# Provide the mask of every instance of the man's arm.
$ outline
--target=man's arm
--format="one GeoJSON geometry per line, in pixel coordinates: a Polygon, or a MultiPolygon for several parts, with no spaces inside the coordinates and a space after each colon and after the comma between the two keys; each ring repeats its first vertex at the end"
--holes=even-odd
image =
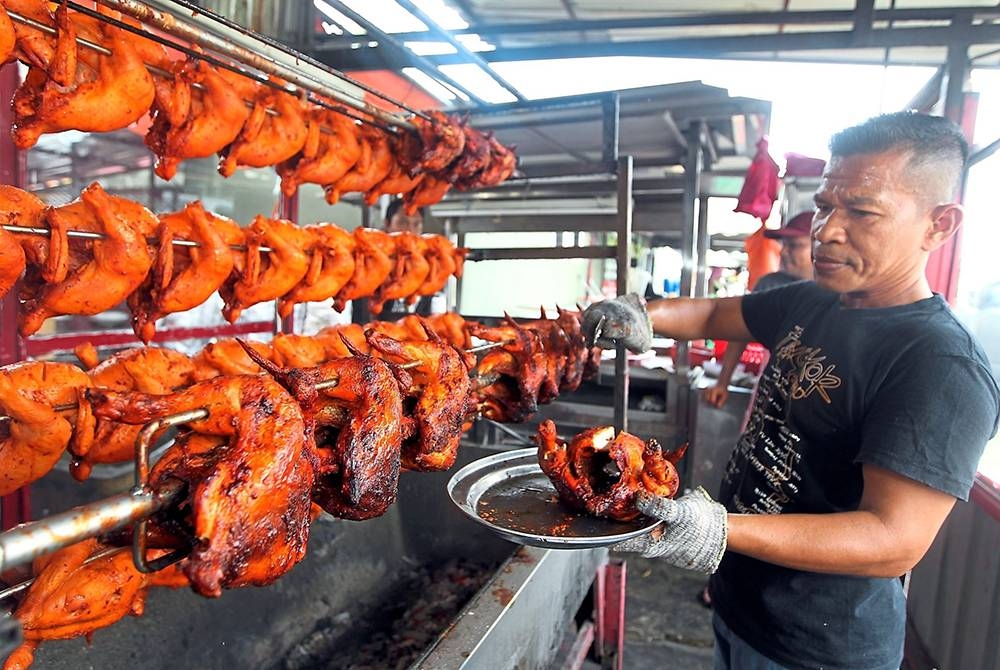
{"type": "Polygon", "coordinates": [[[746,346],[745,342],[730,341],[723,356],[722,365],[715,386],[704,389],[703,396],[706,402],[716,408],[721,408],[728,398],[728,386],[742,354],[746,346]]]}
{"type": "Polygon", "coordinates": [[[742,312],[742,297],[730,297],[726,298],[679,298],[663,299],[650,302],[647,307],[654,331],[659,334],[681,340],[689,340],[706,338],[745,341],[750,341],[754,339],[743,319],[742,312]]]}
{"type": "Polygon", "coordinates": [[[864,492],[858,511],[826,514],[750,515],[729,514],[728,550],[787,567],[809,571],[879,577],[898,577],[913,567],[925,554],[955,502],[954,497],[877,466],[864,465],[864,492]]]}

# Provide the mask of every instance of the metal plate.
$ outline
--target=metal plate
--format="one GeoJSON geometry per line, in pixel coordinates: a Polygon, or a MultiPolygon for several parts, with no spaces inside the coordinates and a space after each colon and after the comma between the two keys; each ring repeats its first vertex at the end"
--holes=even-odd
{"type": "Polygon", "coordinates": [[[575,511],[561,503],[552,484],[539,467],[535,447],[496,454],[476,461],[456,472],[449,482],[448,491],[453,502],[471,518],[485,525],[509,541],[524,545],[557,549],[575,549],[605,547],[651,531],[660,522],[644,517],[628,522],[599,518],[575,511]]]}

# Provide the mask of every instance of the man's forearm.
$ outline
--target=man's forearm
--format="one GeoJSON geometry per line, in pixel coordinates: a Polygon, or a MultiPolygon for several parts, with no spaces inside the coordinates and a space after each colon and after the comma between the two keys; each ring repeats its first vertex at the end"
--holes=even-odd
{"type": "Polygon", "coordinates": [[[816,572],[877,577],[892,577],[905,574],[919,558],[874,513],[865,511],[825,514],[729,515],[728,550],[786,567],[816,572]]]}
{"type": "Polygon", "coordinates": [[[647,309],[655,333],[680,340],[690,340],[706,338],[749,341],[753,339],[742,318],[740,298],[670,298],[648,302],[647,309]]]}

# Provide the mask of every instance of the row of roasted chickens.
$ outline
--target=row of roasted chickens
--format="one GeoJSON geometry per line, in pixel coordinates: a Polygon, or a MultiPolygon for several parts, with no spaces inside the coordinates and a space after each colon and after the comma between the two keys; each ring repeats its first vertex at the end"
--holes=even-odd
{"type": "Polygon", "coordinates": [[[26,191],[0,184],[0,224],[48,229],[49,235],[8,232],[0,226],[0,298],[21,278],[19,327],[22,335],[34,334],[48,317],[65,314],[94,315],[127,300],[135,334],[146,343],[153,338],[157,319],[196,307],[217,291],[224,300],[223,315],[233,323],[247,306],[277,299],[279,315],[288,316],[296,303],[331,299],[339,312],[349,300],[370,296],[371,311],[379,314],[387,301],[403,299],[410,303],[443,290],[450,276],[460,276],[467,250],[455,248],[446,237],[358,228],[352,234],[330,223],[299,227],[289,221],[258,216],[246,229],[227,218],[208,212],[197,200],[180,211],[158,216],[133,201],[106,193],[96,182],[83,191],[80,198],[66,205],[51,207],[26,191]],[[70,231],[97,234],[93,240],[69,236],[70,231]]]}
{"type": "MultiPolygon", "coordinates": [[[[220,155],[219,172],[228,177],[240,166],[277,168],[285,195],[293,194],[302,182],[322,185],[331,204],[345,192],[363,192],[371,204],[382,194],[403,195],[408,213],[439,201],[452,186],[464,190],[498,185],[513,174],[517,160],[512,150],[454,117],[433,110],[413,117],[416,133],[400,129],[392,133],[370,122],[362,124],[341,112],[303,100],[284,89],[281,81],[262,82],[194,56],[179,60],[160,44],[59,4],[36,0],[0,0],[0,65],[15,58],[29,66],[26,78],[13,97],[14,143],[23,150],[34,145],[42,134],[71,130],[103,132],[126,128],[148,113],[153,121],[144,141],[156,155],[156,174],[171,180],[182,160],[220,155]],[[9,18],[4,8],[55,29],[55,36],[9,18]],[[80,38],[109,51],[108,55],[78,44],[80,38]]],[[[99,5],[97,10],[111,18],[132,23],[128,18],[99,5]]]]}
{"type": "MultiPolygon", "coordinates": [[[[454,464],[461,433],[475,414],[522,416],[555,390],[565,392],[578,385],[591,357],[580,333],[578,314],[560,311],[559,319],[485,326],[448,314],[428,319],[412,316],[395,323],[330,328],[317,336],[278,336],[271,345],[219,341],[192,359],[166,349],[142,348],[116,354],[87,372],[68,364],[31,362],[0,368],[0,410],[11,417],[0,447],[5,490],[27,482],[11,480],[11,472],[34,480],[48,470],[67,446],[74,452],[78,477],[86,474],[80,463],[131,458],[139,426],[156,418],[198,408],[208,408],[208,417],[185,424],[148,475],[153,489],[182,484],[183,500],[151,519],[150,546],[157,551],[180,549],[190,552],[177,571],[151,579],[136,572],[129,559],[116,554],[84,565],[83,560],[101,547],[93,542],[67,549],[47,561],[15,613],[24,625],[27,645],[12,656],[4,670],[26,667],[38,642],[87,634],[141,608],[146,587],[154,583],[189,584],[200,594],[214,598],[225,588],[270,584],[304,557],[311,521],[321,508],[337,517],[360,520],[383,514],[394,501],[400,469],[443,470],[454,464]],[[472,372],[467,348],[474,337],[497,343],[472,372]],[[551,333],[564,328],[566,350],[551,350],[551,333]],[[75,405],[69,412],[55,410],[58,405],[75,405]],[[117,443],[118,455],[107,453],[117,443]],[[536,396],[520,397],[521,389],[536,396]]],[[[93,349],[78,352],[86,363],[96,362],[93,349]]]]}

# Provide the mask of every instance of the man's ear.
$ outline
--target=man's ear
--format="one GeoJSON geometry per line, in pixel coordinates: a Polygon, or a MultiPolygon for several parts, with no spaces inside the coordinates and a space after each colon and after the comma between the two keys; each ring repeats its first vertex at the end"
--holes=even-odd
{"type": "Polygon", "coordinates": [[[931,224],[927,230],[922,248],[926,251],[930,252],[942,246],[960,227],[964,217],[964,211],[962,205],[955,203],[948,203],[934,207],[931,216],[931,224]]]}

